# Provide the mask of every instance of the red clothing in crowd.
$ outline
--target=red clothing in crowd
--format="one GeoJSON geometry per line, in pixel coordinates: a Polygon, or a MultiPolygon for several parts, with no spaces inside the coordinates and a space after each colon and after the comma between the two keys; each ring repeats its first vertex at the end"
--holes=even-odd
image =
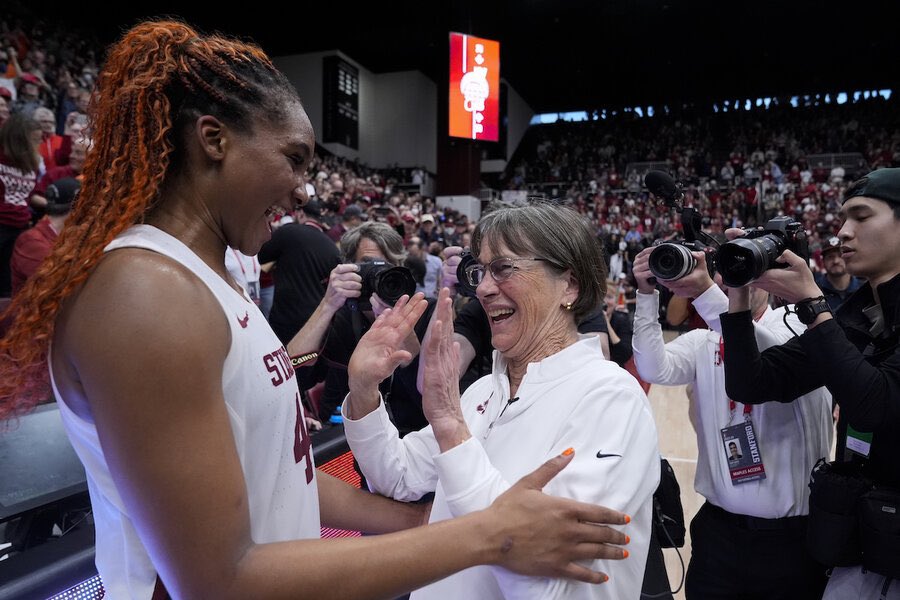
{"type": "Polygon", "coordinates": [[[48,169],[44,176],[40,178],[35,188],[33,193],[38,195],[45,196],[47,188],[49,185],[63,178],[80,178],[80,175],[75,173],[74,169],[68,165],[48,169]]]}
{"type": "Polygon", "coordinates": [[[68,136],[63,136],[55,134],[45,135],[39,147],[39,153],[43,159],[46,171],[68,162],[68,157],[71,152],[71,138],[68,136]]]}
{"type": "Polygon", "coordinates": [[[27,227],[31,219],[31,214],[28,203],[36,184],[37,176],[36,172],[24,172],[8,164],[7,158],[0,153],[0,224],[20,229],[27,227]]]}
{"type": "Polygon", "coordinates": [[[12,289],[12,293],[14,297],[26,280],[33,275],[41,263],[50,253],[57,238],[58,234],[53,228],[48,218],[44,218],[34,227],[24,232],[16,239],[10,264],[12,289]]]}

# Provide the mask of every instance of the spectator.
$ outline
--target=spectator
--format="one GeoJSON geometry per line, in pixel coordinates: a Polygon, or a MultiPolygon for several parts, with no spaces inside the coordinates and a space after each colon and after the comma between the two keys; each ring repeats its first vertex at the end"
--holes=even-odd
{"type": "Polygon", "coordinates": [[[401,218],[403,226],[403,230],[402,234],[405,244],[409,244],[411,238],[416,235],[419,228],[418,225],[418,220],[414,214],[408,210],[402,213],[401,218]]]}
{"type": "Polygon", "coordinates": [[[815,280],[827,300],[832,312],[836,312],[846,299],[852,295],[863,284],[862,280],[850,274],[847,270],[847,266],[842,254],[842,245],[840,239],[836,237],[829,237],[823,246],[821,253],[825,272],[815,274],[815,280]]]}
{"type": "Polygon", "coordinates": [[[9,104],[11,97],[11,95],[7,89],[0,87],[0,126],[9,118],[10,114],[10,109],[9,104]]]}
{"type": "Polygon", "coordinates": [[[44,106],[44,103],[40,96],[40,87],[41,83],[39,79],[30,73],[24,73],[20,77],[17,97],[13,105],[13,112],[20,113],[27,117],[32,118],[36,109],[44,106]]]}
{"type": "Polygon", "coordinates": [[[429,245],[434,242],[439,242],[443,244],[443,237],[436,228],[434,215],[427,213],[420,216],[421,226],[418,235],[424,243],[429,245]]]}
{"type": "Polygon", "coordinates": [[[609,343],[609,359],[623,367],[631,358],[633,354],[632,345],[632,337],[633,333],[632,316],[627,307],[618,303],[615,288],[615,283],[608,279],[603,314],[606,321],[609,343]]]}
{"type": "Polygon", "coordinates": [[[409,240],[407,247],[410,256],[422,260],[425,265],[425,273],[423,285],[423,291],[426,298],[436,299],[438,292],[438,286],[441,275],[442,267],[442,262],[440,258],[427,251],[423,240],[417,236],[413,236],[409,240]]]}
{"type": "Polygon", "coordinates": [[[324,233],[330,229],[325,227],[321,221],[322,213],[321,204],[316,200],[312,199],[304,205],[296,216],[298,223],[310,226],[318,229],[324,233]]]}
{"type": "Polygon", "coordinates": [[[42,140],[39,148],[39,152],[43,160],[45,172],[57,167],[57,159],[60,158],[59,153],[68,142],[65,137],[55,133],[56,127],[55,119],[52,111],[48,108],[40,107],[33,112],[33,119],[40,125],[42,132],[42,140]]]}
{"type": "Polygon", "coordinates": [[[66,84],[65,89],[59,95],[57,114],[57,133],[64,134],[69,115],[74,112],[81,114],[86,114],[78,110],[78,99],[83,91],[74,80],[69,80],[66,84]]]}
{"type": "Polygon", "coordinates": [[[49,185],[46,189],[46,216],[34,227],[25,231],[16,239],[10,264],[11,274],[12,292],[13,296],[20,290],[25,281],[35,273],[42,262],[49,254],[58,236],[64,227],[80,186],[80,182],[72,178],[62,178],[49,185]]]}
{"type": "Polygon", "coordinates": [[[92,145],[92,140],[80,137],[72,143],[71,152],[69,156],[68,164],[63,166],[58,166],[48,170],[39,180],[34,190],[32,197],[32,202],[36,204],[41,204],[48,185],[53,183],[58,180],[65,178],[80,178],[84,167],[84,163],[92,145]]]}
{"type": "Polygon", "coordinates": [[[11,280],[10,261],[16,238],[29,226],[32,217],[29,207],[29,201],[37,206],[46,202],[43,198],[36,200],[31,197],[36,184],[40,165],[40,157],[38,148],[42,138],[40,125],[28,117],[21,114],[13,114],[0,128],[0,201],[0,297],[9,297],[11,292],[11,280]]]}
{"type": "MultiPolygon", "coordinates": [[[[274,263],[274,296],[269,322],[281,342],[286,345],[314,315],[317,322],[329,323],[334,313],[315,314],[326,294],[326,287],[330,272],[340,263],[340,252],[334,243],[313,223],[292,222],[283,225],[274,231],[271,239],[262,246],[258,258],[262,264],[274,263]]],[[[316,345],[313,350],[319,350],[320,346],[316,345]]]]}
{"type": "Polygon", "coordinates": [[[468,217],[465,215],[459,214],[453,224],[453,230],[449,235],[445,236],[444,242],[449,246],[456,246],[467,247],[464,243],[464,236],[469,233],[469,224],[468,217]]]}
{"type": "Polygon", "coordinates": [[[348,231],[362,224],[364,211],[357,204],[352,204],[345,207],[342,213],[340,222],[335,224],[328,232],[328,237],[336,243],[340,241],[341,237],[348,231]]]}

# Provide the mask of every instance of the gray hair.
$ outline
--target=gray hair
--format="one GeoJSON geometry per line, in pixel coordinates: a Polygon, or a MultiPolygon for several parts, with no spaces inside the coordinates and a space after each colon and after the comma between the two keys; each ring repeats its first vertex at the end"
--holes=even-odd
{"type": "Polygon", "coordinates": [[[362,224],[344,233],[340,241],[340,246],[344,262],[355,262],[355,256],[362,239],[369,239],[375,243],[388,262],[394,265],[402,265],[407,256],[402,237],[391,227],[386,223],[371,221],[362,224]]]}
{"type": "Polygon", "coordinates": [[[56,120],[53,111],[48,108],[40,106],[42,107],[36,107],[32,114],[32,118],[36,121],[40,120],[40,116],[44,116],[52,119],[55,121],[56,120]]]}
{"type": "Polygon", "coordinates": [[[546,259],[551,267],[561,273],[569,270],[579,285],[579,294],[573,306],[573,316],[577,323],[598,309],[605,297],[607,269],[599,243],[587,220],[572,209],[547,202],[535,202],[525,206],[501,208],[483,217],[479,222],[472,237],[472,255],[480,256],[482,244],[486,243],[492,253],[499,254],[501,244],[517,255],[526,256],[530,254],[546,259]]]}

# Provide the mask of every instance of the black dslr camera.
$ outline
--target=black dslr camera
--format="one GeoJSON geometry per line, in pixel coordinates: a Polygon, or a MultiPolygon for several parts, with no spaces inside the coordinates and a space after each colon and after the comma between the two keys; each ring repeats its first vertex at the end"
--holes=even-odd
{"type": "Polygon", "coordinates": [[[790,250],[807,260],[809,256],[807,236],[802,224],[786,216],[772,218],[762,228],[748,229],[746,235],[721,245],[718,252],[717,268],[725,284],[730,287],[740,287],[757,279],[767,270],[773,268],[787,268],[787,264],[776,262],[777,257],[785,250],[790,250]]]}
{"type": "Polygon", "coordinates": [[[362,279],[362,288],[359,298],[348,300],[352,308],[356,307],[360,310],[371,310],[371,296],[374,292],[386,303],[393,307],[403,295],[412,296],[416,290],[416,283],[409,269],[403,266],[394,266],[383,260],[369,260],[356,264],[359,268],[358,273],[362,279]]]}
{"type": "Polygon", "coordinates": [[[655,246],[649,257],[649,267],[651,271],[658,280],[665,281],[677,280],[691,273],[697,265],[697,261],[691,253],[693,251],[701,251],[706,253],[706,264],[708,272],[711,278],[714,276],[716,268],[716,252],[715,248],[696,239],[690,242],[687,238],[692,237],[685,228],[685,240],[662,242],[655,246]]]}
{"type": "Polygon", "coordinates": [[[475,287],[470,284],[466,275],[465,271],[469,266],[477,263],[477,261],[469,249],[463,251],[460,255],[461,260],[456,269],[457,285],[457,292],[463,296],[473,298],[476,296],[475,287]]]}
{"type": "Polygon", "coordinates": [[[718,242],[707,234],[701,231],[702,218],[694,208],[683,208],[682,201],[684,196],[680,186],[673,178],[663,171],[649,171],[645,177],[645,184],[653,195],[663,200],[667,207],[681,209],[681,220],[685,239],[657,243],[649,256],[649,268],[657,280],[666,281],[675,281],[692,273],[698,262],[690,252],[694,251],[706,252],[706,264],[709,275],[713,278],[716,268],[716,257],[718,242]]]}

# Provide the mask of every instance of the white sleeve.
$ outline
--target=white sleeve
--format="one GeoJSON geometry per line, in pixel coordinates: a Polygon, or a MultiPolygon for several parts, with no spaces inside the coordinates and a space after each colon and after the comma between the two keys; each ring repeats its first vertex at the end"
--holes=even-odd
{"type": "MultiPolygon", "coordinates": [[[[627,589],[639,589],[649,544],[651,497],[658,484],[660,471],[656,429],[644,395],[636,381],[623,371],[585,395],[560,430],[555,442],[543,459],[550,459],[570,447],[576,449],[573,461],[544,488],[544,493],[613,508],[633,517],[626,530],[633,540],[629,547],[633,555],[624,561],[587,561],[583,564],[608,574],[611,582],[598,586],[569,580],[522,576],[500,567],[490,567],[506,598],[545,600],[594,599],[623,597],[627,589]]],[[[449,451],[435,457],[435,462],[451,513],[456,516],[485,508],[511,486],[495,468],[479,442],[473,438],[449,451]]]]}
{"type": "Polygon", "coordinates": [[[721,335],[721,327],[719,315],[728,311],[728,297],[717,285],[713,285],[692,301],[694,308],[710,329],[721,335]]]}
{"type": "MultiPolygon", "coordinates": [[[[778,309],[768,309],[765,317],[754,323],[755,334],[760,351],[786,342],[794,335],[784,323],[784,308],[778,309]]],[[[710,328],[721,335],[721,329],[719,315],[728,311],[728,297],[718,286],[712,286],[692,302],[694,307],[710,328]]],[[[791,328],[800,335],[807,328],[797,318],[795,314],[789,313],[787,321],[791,328]]]]}
{"type": "Polygon", "coordinates": [[[659,292],[654,290],[653,294],[638,293],[634,322],[632,343],[636,368],[641,377],[647,382],[668,385],[680,385],[692,382],[695,378],[695,361],[693,344],[688,343],[692,332],[678,337],[667,345],[664,341],[661,326],[658,321],[658,312],[659,292]]]}
{"type": "Polygon", "coordinates": [[[764,317],[758,322],[754,322],[755,335],[760,352],[770,347],[783,344],[792,338],[795,334],[800,335],[806,330],[806,325],[802,324],[793,312],[787,314],[787,324],[785,324],[785,308],[793,309],[793,304],[789,306],[777,309],[769,309],[764,317]]]}
{"type": "MultiPolygon", "coordinates": [[[[437,477],[433,457],[440,452],[430,426],[400,438],[397,430],[390,420],[382,401],[378,408],[360,419],[352,420],[343,414],[345,437],[367,481],[371,491],[402,501],[413,501],[436,489],[437,477]]],[[[344,408],[348,405],[345,399],[344,408]]]]}

